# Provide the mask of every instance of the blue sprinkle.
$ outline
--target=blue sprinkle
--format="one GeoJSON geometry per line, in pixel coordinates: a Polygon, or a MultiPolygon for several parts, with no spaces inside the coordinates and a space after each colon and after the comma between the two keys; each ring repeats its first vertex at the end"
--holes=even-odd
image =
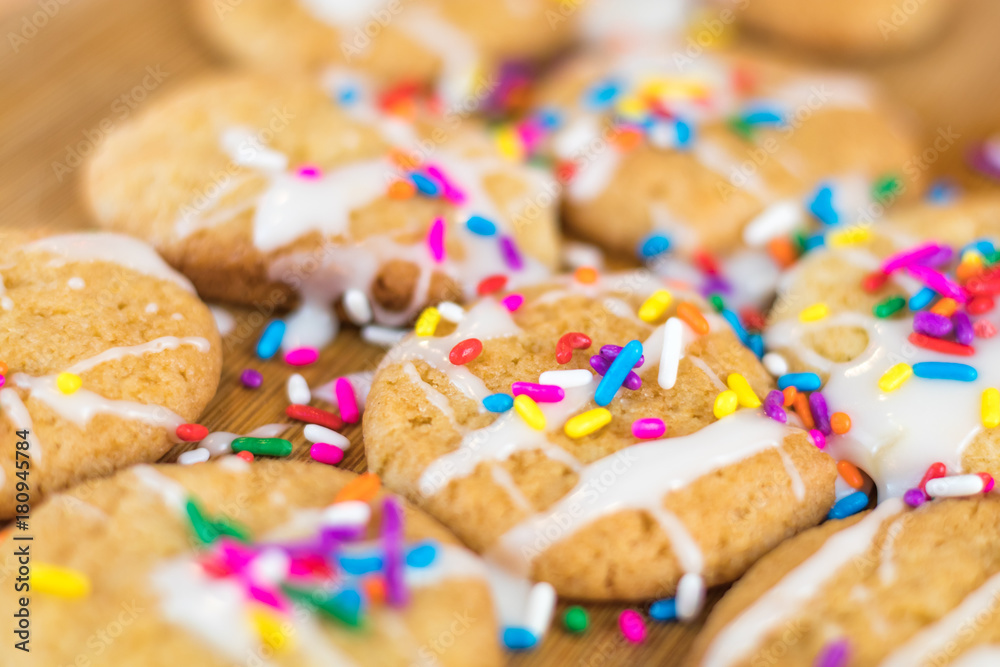
{"type": "Polygon", "coordinates": [[[669,238],[661,234],[653,233],[646,237],[641,243],[639,249],[639,254],[641,258],[648,259],[662,254],[668,251],[671,245],[669,238]]]}
{"type": "Polygon", "coordinates": [[[677,616],[676,606],[676,602],[675,598],[668,598],[655,601],[650,605],[649,612],[649,616],[653,619],[658,621],[665,622],[676,620],[677,616]]]}
{"type": "Polygon", "coordinates": [[[496,413],[501,413],[509,411],[513,406],[514,401],[512,396],[502,393],[498,393],[483,398],[483,405],[488,411],[496,413]]]}
{"type": "Polygon", "coordinates": [[[406,565],[415,568],[424,568],[430,566],[436,558],[437,554],[437,548],[433,542],[424,542],[414,547],[406,554],[406,565]]]}
{"type": "Polygon", "coordinates": [[[917,311],[928,305],[936,296],[936,292],[932,289],[928,287],[924,287],[910,298],[908,304],[910,310],[917,311]]]}
{"type": "Polygon", "coordinates": [[[840,499],[831,509],[828,514],[828,519],[843,519],[851,516],[863,510],[867,507],[869,500],[868,495],[861,491],[857,491],[840,499]]]}
{"type": "Polygon", "coordinates": [[[624,382],[627,376],[643,354],[643,348],[641,342],[637,340],[631,340],[615,358],[601,380],[595,392],[594,400],[597,405],[602,407],[606,406],[612,401],[624,382]]]}
{"type": "Polygon", "coordinates": [[[343,105],[349,105],[358,99],[358,90],[353,87],[346,87],[339,91],[338,90],[337,98],[338,102],[343,105]]]}
{"type": "Polygon", "coordinates": [[[429,178],[417,172],[410,173],[410,178],[420,193],[433,197],[440,194],[440,189],[438,185],[429,178]]]}
{"type": "Polygon", "coordinates": [[[509,627],[503,630],[503,643],[509,650],[520,651],[531,649],[536,645],[538,640],[532,632],[526,628],[516,627],[509,627]]]}
{"type": "Polygon", "coordinates": [[[749,347],[759,359],[763,357],[764,353],[764,342],[762,337],[759,333],[749,334],[749,347]]]}
{"type": "Polygon", "coordinates": [[[783,120],[782,116],[776,112],[768,110],[759,110],[745,114],[742,119],[747,125],[770,125],[781,124],[783,120]]]}
{"type": "Polygon", "coordinates": [[[836,225],[839,221],[839,216],[833,205],[833,190],[829,185],[824,185],[817,190],[812,200],[808,206],[811,213],[824,224],[829,225],[836,225]]]}
{"type": "Polygon", "coordinates": [[[979,252],[979,253],[985,257],[987,257],[995,252],[995,248],[994,244],[990,240],[982,239],[975,242],[975,247],[979,252]]]}
{"type": "Polygon", "coordinates": [[[273,320],[265,329],[258,342],[256,350],[257,355],[260,359],[265,360],[271,359],[277,352],[281,345],[285,334],[286,326],[284,321],[280,320],[273,320]]]}
{"type": "Polygon", "coordinates": [[[496,225],[488,219],[477,215],[469,216],[469,218],[466,223],[468,229],[475,234],[482,236],[493,236],[496,232],[496,225]]]}
{"type": "Polygon", "coordinates": [[[597,109],[601,109],[609,106],[619,94],[620,88],[617,82],[609,80],[598,84],[591,88],[587,96],[587,100],[590,106],[597,109]]]}
{"type": "Polygon", "coordinates": [[[358,591],[351,588],[347,588],[337,593],[332,599],[336,606],[352,615],[360,615],[362,604],[362,598],[358,591]]]}
{"type": "Polygon", "coordinates": [[[686,148],[693,142],[693,129],[689,124],[682,120],[676,120],[677,148],[686,148]]]}
{"type": "Polygon", "coordinates": [[[721,313],[724,319],[725,318],[740,340],[745,346],[750,347],[751,345],[749,335],[736,313],[729,309],[724,309],[721,313]]]}
{"type": "Polygon", "coordinates": [[[938,204],[944,204],[950,202],[957,196],[958,192],[957,187],[946,179],[939,179],[933,183],[927,194],[928,201],[938,204]]]}
{"type": "Polygon", "coordinates": [[[928,379],[952,380],[964,382],[974,382],[978,377],[978,371],[973,367],[965,364],[950,362],[919,362],[912,365],[913,374],[917,377],[928,379]]]}
{"type": "Polygon", "coordinates": [[[826,240],[824,234],[815,234],[804,239],[803,246],[805,252],[806,252],[825,246],[826,240]]]}
{"type": "Polygon", "coordinates": [[[798,391],[814,391],[819,390],[821,383],[821,378],[815,373],[807,372],[801,373],[788,373],[781,376],[778,380],[778,387],[782,390],[790,386],[794,386],[798,391]]]}
{"type": "Polygon", "coordinates": [[[359,576],[382,570],[383,565],[383,561],[381,557],[375,555],[369,556],[354,556],[342,555],[337,559],[342,569],[349,574],[359,576]]]}
{"type": "Polygon", "coordinates": [[[535,119],[543,129],[550,130],[558,128],[562,123],[561,115],[558,110],[549,108],[545,108],[538,110],[535,114],[535,119]]]}

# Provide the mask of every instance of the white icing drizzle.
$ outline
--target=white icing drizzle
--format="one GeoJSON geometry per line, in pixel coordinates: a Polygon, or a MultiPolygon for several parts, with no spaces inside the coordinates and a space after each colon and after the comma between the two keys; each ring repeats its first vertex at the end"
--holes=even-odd
{"type": "Polygon", "coordinates": [[[445,20],[439,13],[427,8],[410,7],[406,12],[399,24],[401,29],[440,59],[442,67],[437,86],[437,91],[442,100],[450,107],[462,104],[474,90],[476,76],[480,67],[479,53],[475,45],[465,33],[445,20]]]}
{"type": "Polygon", "coordinates": [[[872,546],[874,539],[885,521],[894,517],[904,510],[904,504],[899,499],[889,499],[857,523],[830,536],[817,552],[785,576],[718,633],[710,645],[702,661],[703,667],[727,667],[744,660],[767,637],[768,633],[794,617],[846,563],[862,555],[872,546]]]}
{"type": "Polygon", "coordinates": [[[1000,646],[992,645],[982,645],[973,648],[962,654],[954,661],[950,662],[950,667],[994,667],[1000,663],[1000,646]]]}
{"type": "MultiPolygon", "coordinates": [[[[217,327],[220,336],[225,337],[234,331],[236,326],[235,318],[230,311],[220,306],[210,304],[209,308],[217,327]]],[[[156,310],[151,311],[156,313],[156,310]]]]}
{"type": "Polygon", "coordinates": [[[177,349],[183,345],[189,345],[195,347],[199,352],[208,353],[211,348],[209,341],[201,337],[188,337],[180,338],[172,336],[164,336],[142,344],[111,348],[93,357],[77,362],[65,370],[70,373],[80,374],[104,363],[115,361],[130,356],[139,356],[177,349]]]}
{"type": "Polygon", "coordinates": [[[14,431],[27,430],[29,436],[27,440],[29,444],[28,452],[34,465],[40,464],[42,459],[42,450],[29,413],[21,398],[13,388],[7,387],[0,390],[0,408],[14,427],[14,431]]]}
{"type": "MultiPolygon", "coordinates": [[[[976,629],[978,616],[985,612],[995,615],[1000,605],[1000,574],[995,574],[979,588],[969,594],[961,603],[942,618],[923,629],[882,661],[881,667],[922,667],[941,664],[940,658],[947,655],[953,641],[960,636],[967,638],[976,629]]],[[[994,657],[999,652],[993,648],[994,657]]]]}
{"type": "Polygon", "coordinates": [[[428,383],[423,380],[416,368],[412,363],[408,362],[403,365],[404,372],[411,381],[423,390],[428,401],[432,405],[444,414],[453,425],[457,427],[454,411],[451,407],[448,398],[428,383]]]}
{"type": "Polygon", "coordinates": [[[892,584],[895,580],[897,575],[897,570],[894,557],[895,553],[895,542],[899,535],[904,529],[906,515],[903,515],[892,522],[888,527],[881,548],[879,571],[879,578],[882,584],[887,586],[892,584]]]}
{"type": "Polygon", "coordinates": [[[114,263],[134,271],[176,284],[187,291],[194,293],[194,288],[188,280],[168,266],[158,254],[148,245],[138,240],[126,236],[104,232],[94,232],[47,237],[21,247],[25,252],[43,252],[55,255],[67,262],[90,262],[97,261],[114,263]]]}
{"type": "Polygon", "coordinates": [[[780,447],[775,448],[780,456],[784,467],[788,475],[792,485],[793,492],[796,498],[799,502],[803,501],[805,497],[806,491],[805,485],[789,454],[780,447]]]}
{"type": "Polygon", "coordinates": [[[179,483],[161,473],[153,466],[144,464],[131,467],[131,473],[145,486],[159,496],[167,507],[179,515],[184,515],[189,492],[179,483]]]}

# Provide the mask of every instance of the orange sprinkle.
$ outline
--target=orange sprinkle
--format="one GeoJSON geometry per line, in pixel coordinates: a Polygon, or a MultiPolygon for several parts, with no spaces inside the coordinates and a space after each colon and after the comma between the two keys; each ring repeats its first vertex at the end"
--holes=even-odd
{"type": "Polygon", "coordinates": [[[7,364],[4,362],[0,361],[0,375],[5,375],[7,374],[9,369],[7,364]]]}
{"type": "Polygon", "coordinates": [[[619,132],[612,140],[619,150],[626,152],[635,149],[640,143],[642,136],[640,132],[634,128],[626,128],[619,132]]]}
{"type": "Polygon", "coordinates": [[[393,163],[405,170],[413,170],[420,166],[420,162],[419,158],[412,157],[404,151],[397,149],[390,150],[389,156],[393,163]]]}
{"type": "Polygon", "coordinates": [[[689,302],[680,302],[677,307],[677,316],[692,328],[696,333],[704,335],[709,332],[710,327],[708,322],[698,308],[693,304],[689,302]]]}
{"type": "Polygon", "coordinates": [[[8,527],[0,531],[0,545],[7,540],[12,532],[12,527],[8,527]]]}
{"type": "Polygon", "coordinates": [[[380,575],[373,575],[363,579],[362,583],[367,599],[374,604],[380,604],[384,602],[386,597],[386,586],[384,578],[380,575]]]}
{"type": "Polygon", "coordinates": [[[789,386],[783,390],[784,398],[783,404],[786,408],[792,406],[798,393],[797,388],[793,386],[789,386]]]}
{"type": "Polygon", "coordinates": [[[943,298],[935,304],[930,310],[932,312],[947,317],[951,317],[957,309],[957,303],[954,299],[948,298],[943,298]]]}
{"type": "Polygon", "coordinates": [[[858,468],[853,464],[845,460],[842,460],[837,463],[837,470],[840,475],[848,485],[855,489],[861,489],[864,485],[864,479],[858,468]]]}
{"type": "Polygon", "coordinates": [[[778,237],[769,241],[767,245],[768,251],[776,263],[782,268],[786,268],[792,265],[796,261],[797,255],[796,249],[793,243],[790,239],[782,237],[778,237]]]}
{"type": "Polygon", "coordinates": [[[850,417],[846,413],[840,412],[836,412],[830,415],[830,421],[833,432],[839,435],[847,433],[850,429],[852,424],[850,417]]]}
{"type": "Polygon", "coordinates": [[[410,181],[395,181],[388,187],[388,196],[393,199],[401,200],[408,199],[414,196],[416,192],[415,186],[410,181]]]}
{"type": "Polygon", "coordinates": [[[965,282],[974,277],[982,273],[982,265],[975,262],[962,261],[956,269],[956,276],[961,282],[965,282]]]}
{"type": "Polygon", "coordinates": [[[592,267],[586,266],[575,269],[574,276],[577,281],[584,284],[592,284],[596,282],[599,275],[597,270],[592,267]]]}
{"type": "Polygon", "coordinates": [[[375,473],[364,473],[351,481],[340,490],[334,498],[334,503],[353,500],[357,500],[367,502],[373,499],[381,488],[380,478],[375,473]]]}
{"type": "Polygon", "coordinates": [[[807,429],[813,429],[815,426],[808,400],[806,392],[797,392],[793,400],[795,410],[807,429]]]}

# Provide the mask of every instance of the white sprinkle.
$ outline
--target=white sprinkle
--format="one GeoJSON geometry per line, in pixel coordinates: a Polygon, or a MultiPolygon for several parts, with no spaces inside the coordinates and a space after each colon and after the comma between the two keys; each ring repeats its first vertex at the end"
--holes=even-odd
{"type": "Polygon", "coordinates": [[[178,320],[177,321],[185,319],[184,318],[184,316],[180,313],[175,313],[170,317],[174,320],[178,320]]]}
{"type": "Polygon", "coordinates": [[[556,603],[557,595],[555,590],[549,583],[541,582],[533,585],[528,596],[525,623],[525,627],[540,641],[546,634],[551,623],[556,603]]]}
{"type": "Polygon", "coordinates": [[[145,312],[150,314],[154,314],[159,311],[159,307],[157,303],[150,302],[152,303],[147,304],[145,308],[145,312]]]}
{"type": "Polygon", "coordinates": [[[286,386],[286,391],[289,402],[293,404],[306,405],[310,403],[312,397],[308,384],[302,375],[296,373],[289,376],[286,386]]]}
{"type": "Polygon", "coordinates": [[[206,462],[212,456],[209,450],[203,447],[199,447],[199,448],[185,452],[179,455],[178,459],[178,463],[182,465],[189,465],[206,462]]]}
{"type": "Polygon", "coordinates": [[[701,575],[693,573],[686,573],[679,581],[676,599],[676,607],[679,620],[691,620],[701,611],[705,598],[705,582],[701,575]]]}
{"type": "Polygon", "coordinates": [[[350,445],[350,441],[344,436],[328,428],[315,424],[308,424],[304,430],[304,436],[310,443],[322,443],[331,444],[336,446],[343,450],[347,450],[350,445]]]}
{"type": "Polygon", "coordinates": [[[586,369],[574,369],[570,370],[555,370],[543,372],[539,378],[539,384],[554,385],[564,388],[570,388],[584,386],[590,383],[593,378],[593,373],[586,369]]]}
{"type": "Polygon", "coordinates": [[[976,474],[965,474],[933,479],[928,481],[925,486],[926,493],[933,498],[971,496],[982,492],[984,488],[984,480],[976,474]]]}
{"type": "Polygon", "coordinates": [[[290,559],[286,553],[276,548],[268,548],[261,552],[250,564],[250,573],[253,580],[262,584],[274,586],[281,584],[287,577],[289,573],[290,559]]]}
{"type": "Polygon", "coordinates": [[[234,316],[227,310],[219,306],[211,305],[209,308],[215,322],[219,334],[224,337],[230,334],[236,327],[236,322],[234,316]]]}
{"type": "Polygon", "coordinates": [[[365,293],[358,289],[354,288],[348,290],[343,294],[342,304],[349,320],[356,325],[363,326],[371,322],[373,316],[371,306],[368,298],[365,293]]]}
{"type": "Polygon", "coordinates": [[[676,383],[679,363],[682,356],[683,340],[683,329],[681,320],[675,317],[670,317],[664,325],[664,333],[658,377],[658,384],[665,389],[672,389],[676,383]]]}
{"type": "Polygon", "coordinates": [[[602,269],[604,266],[604,257],[602,252],[596,246],[582,242],[570,241],[565,243],[562,255],[564,263],[570,268],[574,269],[582,267],[590,267],[596,269],[602,269]]]}
{"type": "Polygon", "coordinates": [[[235,455],[228,455],[220,457],[217,464],[219,467],[231,472],[242,473],[249,472],[251,464],[247,461],[235,455]]]}
{"type": "Polygon", "coordinates": [[[387,348],[395,345],[401,341],[409,333],[409,329],[398,329],[375,325],[370,325],[365,327],[361,331],[362,339],[371,344],[387,348]]]}
{"type": "Polygon", "coordinates": [[[789,366],[787,360],[780,354],[773,352],[768,352],[763,356],[762,361],[766,369],[772,376],[776,378],[786,374],[789,370],[789,366]]]}
{"type": "Polygon", "coordinates": [[[0,306],[3,310],[8,311],[12,310],[14,306],[14,302],[11,298],[7,296],[2,296],[4,297],[0,297],[0,306]]]}
{"type": "Polygon", "coordinates": [[[68,284],[69,288],[75,290],[82,290],[85,286],[85,282],[82,278],[78,277],[73,277],[69,279],[68,284]]]}
{"type": "Polygon", "coordinates": [[[465,311],[461,306],[454,302],[448,301],[439,303],[437,307],[439,313],[444,320],[457,324],[463,320],[465,315],[465,311]]]}
{"type": "Polygon", "coordinates": [[[324,525],[329,527],[350,526],[364,526],[370,521],[371,509],[367,503],[355,500],[335,503],[323,510],[322,519],[324,525]]]}
{"type": "Polygon", "coordinates": [[[743,238],[747,245],[753,247],[762,246],[772,239],[787,233],[793,230],[804,222],[804,211],[799,202],[792,200],[783,200],[772,204],[747,224],[743,231],[743,238]]]}

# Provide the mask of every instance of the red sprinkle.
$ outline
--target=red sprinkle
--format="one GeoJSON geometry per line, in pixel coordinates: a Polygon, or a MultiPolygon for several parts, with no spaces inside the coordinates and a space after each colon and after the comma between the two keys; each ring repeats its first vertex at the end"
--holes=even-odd
{"type": "Polygon", "coordinates": [[[248,462],[252,462],[254,460],[254,456],[251,452],[247,451],[241,451],[237,453],[236,452],[236,456],[248,462]]]}
{"type": "Polygon", "coordinates": [[[981,295],[973,298],[966,305],[966,310],[971,315],[979,315],[993,310],[995,306],[995,301],[991,296],[985,295],[981,295]]]}
{"type": "Polygon", "coordinates": [[[766,325],[766,319],[760,311],[751,307],[745,307],[740,312],[740,317],[745,327],[750,330],[759,332],[764,330],[766,325]]]}
{"type": "Polygon", "coordinates": [[[914,332],[909,335],[909,341],[918,347],[939,352],[944,354],[948,354],[960,356],[971,356],[975,354],[975,350],[972,346],[964,345],[956,342],[939,339],[914,332]]]}
{"type": "Polygon", "coordinates": [[[720,271],[718,263],[714,256],[704,250],[700,250],[695,253],[692,258],[696,265],[704,272],[714,276],[719,274],[720,271]]]}
{"type": "Polygon", "coordinates": [[[449,359],[453,365],[463,365],[472,361],[478,357],[482,352],[483,348],[482,342],[476,338],[470,338],[460,342],[453,347],[449,354],[449,359]]]}
{"type": "Polygon", "coordinates": [[[344,424],[343,420],[335,414],[321,409],[306,405],[296,404],[292,404],[286,407],[286,415],[295,420],[311,424],[316,424],[334,430],[338,430],[343,428],[344,424]]]}
{"type": "Polygon", "coordinates": [[[496,274],[483,279],[477,286],[477,293],[482,296],[494,293],[503,289],[506,286],[508,279],[506,275],[496,274]]]}
{"type": "Polygon", "coordinates": [[[887,282],[889,277],[889,275],[881,271],[875,271],[865,276],[862,281],[861,285],[863,290],[869,293],[874,293],[881,289],[887,282]]]}
{"type": "Polygon", "coordinates": [[[205,426],[198,424],[182,424],[176,428],[176,434],[178,438],[185,442],[197,442],[202,440],[209,435],[209,431],[205,426]]]}
{"type": "Polygon", "coordinates": [[[994,488],[995,484],[995,479],[988,473],[983,472],[977,473],[983,480],[984,484],[983,493],[985,494],[990,492],[994,488]]]}
{"type": "Polygon", "coordinates": [[[562,336],[557,343],[556,348],[556,358],[558,363],[565,364],[572,360],[574,350],[584,350],[589,348],[592,344],[591,338],[582,333],[576,332],[570,332],[562,336]]]}
{"type": "Polygon", "coordinates": [[[939,462],[931,464],[925,473],[918,487],[921,491],[925,491],[926,483],[932,479],[940,478],[945,476],[947,472],[946,464],[939,462]]]}
{"type": "Polygon", "coordinates": [[[989,321],[984,319],[976,321],[973,326],[976,337],[985,339],[992,338],[997,332],[996,327],[989,321]]]}

